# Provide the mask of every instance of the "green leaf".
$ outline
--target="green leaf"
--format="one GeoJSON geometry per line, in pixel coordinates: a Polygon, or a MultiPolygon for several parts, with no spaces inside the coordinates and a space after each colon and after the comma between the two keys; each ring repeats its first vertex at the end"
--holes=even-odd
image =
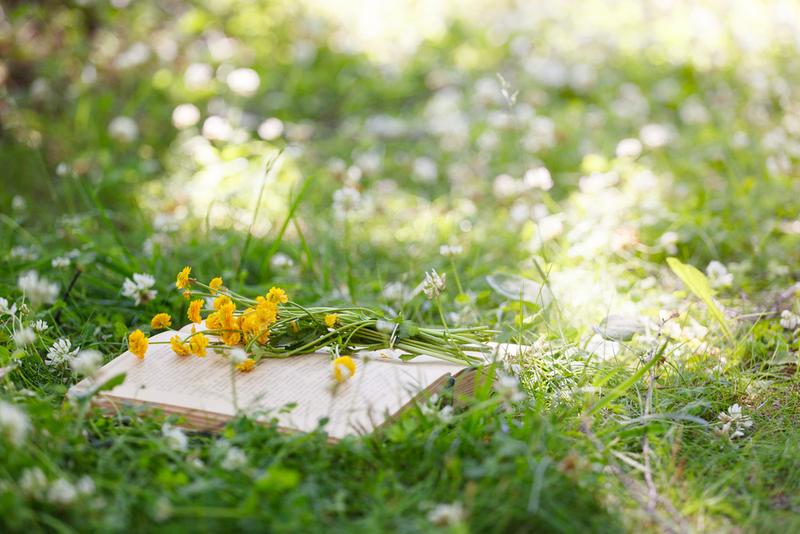
{"type": "Polygon", "coordinates": [[[714,318],[717,320],[728,339],[732,339],[732,334],[727,324],[723,313],[716,304],[713,299],[714,293],[705,274],[704,274],[692,265],[685,264],[676,258],[672,257],[668,257],[667,262],[672,271],[679,277],[691,292],[705,303],[714,318]]]}

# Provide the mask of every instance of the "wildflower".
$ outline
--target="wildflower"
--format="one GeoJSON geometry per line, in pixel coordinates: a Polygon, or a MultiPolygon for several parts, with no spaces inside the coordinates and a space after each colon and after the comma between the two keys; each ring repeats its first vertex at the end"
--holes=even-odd
{"type": "Polygon", "coordinates": [[[262,122],[259,126],[257,130],[258,135],[263,139],[269,141],[273,140],[281,136],[284,130],[284,124],[279,118],[271,117],[262,122]]]}
{"type": "Polygon", "coordinates": [[[287,255],[283,253],[279,252],[271,257],[270,264],[273,269],[277,270],[293,266],[294,264],[293,260],[287,255]]]}
{"type": "Polygon", "coordinates": [[[262,297],[258,297],[257,299],[256,311],[262,323],[268,325],[274,323],[276,320],[278,311],[276,303],[262,297]]]}
{"type": "Polygon", "coordinates": [[[199,357],[204,357],[206,354],[206,348],[208,347],[209,341],[207,337],[201,332],[196,332],[196,331],[193,325],[192,329],[192,335],[189,340],[189,346],[191,353],[199,357]]]}
{"type": "Polygon", "coordinates": [[[172,324],[170,315],[166,313],[158,313],[152,318],[151,323],[151,327],[154,329],[160,329],[169,328],[172,324]]]}
{"type": "Polygon", "coordinates": [[[137,306],[150,301],[155,298],[158,291],[151,289],[155,283],[155,278],[151,275],[143,273],[136,273],[131,277],[134,279],[125,278],[122,289],[122,295],[133,299],[137,306]]]}
{"type": "Polygon", "coordinates": [[[19,277],[18,282],[18,286],[33,306],[43,303],[49,304],[54,302],[58,295],[59,288],[58,284],[49,282],[46,278],[40,278],[36,271],[28,271],[19,277]]]}
{"type": "Polygon", "coordinates": [[[438,297],[445,288],[446,286],[446,274],[439,275],[434,269],[430,272],[426,272],[422,288],[427,298],[432,299],[438,297]]]}
{"type": "Polygon", "coordinates": [[[338,383],[344,382],[356,374],[356,365],[354,360],[348,356],[340,356],[333,361],[333,369],[334,377],[338,383]]]}
{"type": "Polygon", "coordinates": [[[428,515],[428,520],[432,523],[438,526],[452,526],[461,523],[465,517],[463,507],[460,502],[455,502],[451,504],[438,504],[428,515]]]}
{"type": "Polygon", "coordinates": [[[189,319],[194,323],[202,323],[202,318],[200,312],[203,306],[203,299],[196,299],[190,303],[187,315],[189,319]]]}
{"type": "Polygon", "coordinates": [[[23,471],[19,481],[20,488],[24,494],[30,497],[38,498],[42,497],[47,489],[48,483],[47,477],[39,467],[34,467],[32,468],[27,468],[23,471]]]}
{"type": "Polygon", "coordinates": [[[538,167],[527,170],[523,178],[523,181],[526,187],[533,189],[540,189],[544,191],[549,191],[554,185],[550,172],[546,167],[538,167]]]}
{"type": "Polygon", "coordinates": [[[70,339],[62,338],[55,341],[48,351],[46,358],[47,365],[54,366],[59,366],[68,362],[73,358],[74,358],[80,349],[80,347],[72,348],[70,339]]]}
{"type": "Polygon", "coordinates": [[[183,289],[187,288],[190,284],[190,280],[189,276],[191,272],[191,267],[185,266],[178,274],[176,278],[176,287],[179,289],[183,289]]]}
{"type": "Polygon", "coordinates": [[[65,268],[69,266],[71,262],[70,258],[65,256],[61,256],[55,258],[51,260],[51,266],[58,269],[61,268],[65,268]]]}
{"type": "Polygon", "coordinates": [[[0,297],[0,315],[15,315],[17,310],[16,304],[12,302],[12,303],[9,307],[8,299],[0,297]]]}
{"type": "Polygon", "coordinates": [[[174,108],[172,115],[172,122],[174,127],[178,129],[183,129],[188,128],[196,124],[199,120],[201,115],[199,109],[192,104],[188,103],[180,104],[174,108]]]}
{"type": "Polygon", "coordinates": [[[188,438],[182,430],[167,423],[162,426],[162,434],[169,448],[175,451],[182,452],[187,450],[188,446],[188,438]]]}
{"type": "Polygon", "coordinates": [[[633,159],[638,157],[642,151],[642,144],[640,140],[635,138],[627,138],[622,140],[618,143],[615,151],[618,158],[629,158],[633,159]]]}
{"type": "Polygon", "coordinates": [[[440,255],[447,257],[451,257],[461,255],[463,252],[463,246],[459,245],[441,245],[439,251],[440,255]]]}
{"type": "Polygon", "coordinates": [[[207,328],[212,329],[220,329],[221,325],[219,312],[217,311],[208,315],[205,320],[207,328]]]}
{"type": "Polygon", "coordinates": [[[789,310],[783,310],[781,314],[780,323],[781,327],[788,330],[793,330],[797,329],[800,325],[800,317],[789,310]]]}
{"type": "Polygon", "coordinates": [[[187,356],[191,354],[191,350],[189,346],[182,342],[179,335],[175,335],[170,338],[170,344],[173,351],[179,356],[187,356]]]}
{"type": "Polygon", "coordinates": [[[418,157],[413,162],[413,166],[412,173],[416,180],[423,183],[432,183],[436,181],[438,174],[438,168],[435,160],[429,157],[418,157]]]}
{"type": "Polygon", "coordinates": [[[334,328],[335,325],[338,319],[338,314],[332,313],[334,314],[329,314],[325,315],[324,319],[325,325],[329,328],[334,328]]]}
{"type": "Polygon", "coordinates": [[[267,300],[276,304],[288,302],[288,297],[286,293],[282,288],[272,287],[267,294],[267,300]]]}
{"type": "Polygon", "coordinates": [[[246,358],[241,364],[236,365],[236,369],[242,372],[248,372],[252,371],[255,367],[256,361],[250,358],[246,358]]]}
{"type": "Polygon", "coordinates": [[[78,481],[76,485],[76,489],[80,495],[84,495],[84,496],[93,494],[96,490],[96,486],[92,478],[87,475],[83,475],[78,481]]]}
{"type": "Polygon", "coordinates": [[[230,72],[226,78],[226,82],[229,88],[235,93],[242,96],[252,96],[257,90],[260,85],[260,78],[255,70],[248,68],[239,68],[230,72]]]}
{"type": "Polygon", "coordinates": [[[12,248],[10,252],[10,256],[15,259],[26,261],[32,261],[38,259],[38,254],[37,250],[33,247],[29,247],[20,245],[12,248]]]}
{"type": "Polygon", "coordinates": [[[24,327],[14,332],[13,337],[15,344],[19,347],[23,347],[31,344],[35,342],[36,338],[35,333],[32,328],[28,327],[24,327]]]}
{"type": "Polygon", "coordinates": [[[95,350],[82,350],[74,358],[70,360],[70,365],[72,369],[76,374],[89,377],[94,375],[97,371],[102,363],[102,354],[95,350]]]}
{"type": "Polygon", "coordinates": [[[42,320],[38,320],[32,324],[33,328],[35,331],[40,333],[46,331],[49,327],[48,323],[46,321],[42,320]]]}
{"type": "Polygon", "coordinates": [[[214,299],[213,305],[215,310],[219,310],[224,306],[227,304],[232,304],[231,300],[228,296],[222,295],[214,299]]]}
{"type": "Polygon", "coordinates": [[[0,435],[13,445],[18,446],[22,445],[30,429],[30,422],[26,413],[14,405],[0,400],[0,435]]]}
{"type": "Polygon", "coordinates": [[[520,390],[518,378],[511,374],[501,373],[497,378],[494,385],[494,389],[505,402],[518,402],[524,399],[525,397],[524,393],[520,390]]]}
{"type": "Polygon", "coordinates": [[[135,141],[139,134],[138,125],[133,118],[122,116],[117,116],[109,123],[108,132],[111,137],[116,140],[125,143],[135,141]]]}
{"type": "Polygon", "coordinates": [[[226,455],[221,464],[221,468],[228,470],[235,470],[240,469],[246,466],[248,461],[244,452],[240,449],[236,447],[230,447],[227,452],[226,455]]]}
{"type": "Polygon", "coordinates": [[[78,493],[74,485],[64,478],[59,478],[51,484],[47,492],[47,500],[52,504],[63,506],[71,504],[77,497],[78,493]]]}
{"type": "Polygon", "coordinates": [[[216,292],[223,286],[223,279],[220,277],[215,277],[209,282],[209,286],[212,295],[217,293],[216,292]]]}
{"type": "Polygon", "coordinates": [[[359,206],[361,202],[361,195],[358,190],[352,187],[344,187],[334,192],[333,199],[333,208],[336,215],[340,217],[356,210],[359,206]]]}
{"type": "Polygon", "coordinates": [[[148,348],[149,341],[148,339],[141,330],[138,329],[131,333],[128,339],[129,349],[132,353],[141,359],[144,358],[148,348]]]}
{"type": "Polygon", "coordinates": [[[660,246],[664,248],[667,253],[672,255],[677,254],[678,250],[677,245],[680,239],[679,233],[672,231],[667,231],[659,238],[659,242],[660,246]]]}
{"type": "Polygon", "coordinates": [[[727,412],[721,412],[718,417],[719,421],[722,423],[722,427],[718,431],[719,435],[729,436],[732,440],[745,435],[744,431],[753,425],[752,419],[748,416],[743,415],[741,406],[737,403],[729,407],[727,412]]]}
{"type": "Polygon", "coordinates": [[[731,285],[733,281],[733,274],[729,273],[725,265],[718,261],[714,260],[707,265],[706,271],[709,281],[712,287],[726,287],[731,285]]]}

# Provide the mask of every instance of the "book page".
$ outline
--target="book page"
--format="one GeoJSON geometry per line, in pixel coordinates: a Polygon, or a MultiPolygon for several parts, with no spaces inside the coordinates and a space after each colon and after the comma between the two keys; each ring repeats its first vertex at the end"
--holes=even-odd
{"type": "MultiPolygon", "coordinates": [[[[369,433],[402,408],[423,390],[462,370],[464,366],[426,357],[420,357],[409,362],[398,361],[392,351],[355,355],[357,369],[354,377],[340,385],[333,378],[331,356],[325,353],[317,353],[281,359],[263,359],[250,373],[234,372],[227,360],[209,349],[207,357],[186,356],[182,358],[171,351],[168,341],[176,332],[168,331],[153,336],[145,358],[141,360],[130,352],[126,352],[102,368],[96,382],[101,383],[122,372],[127,374],[121,385],[100,394],[105,400],[159,405],[171,412],[199,412],[215,416],[231,417],[241,410],[258,418],[276,418],[280,427],[302,431],[310,431],[316,428],[321,418],[330,418],[325,428],[331,437],[340,438],[349,434],[369,433]],[[280,410],[290,404],[297,404],[292,410],[280,410]]],[[[73,394],[87,390],[92,384],[85,380],[73,387],[73,394]]]]}

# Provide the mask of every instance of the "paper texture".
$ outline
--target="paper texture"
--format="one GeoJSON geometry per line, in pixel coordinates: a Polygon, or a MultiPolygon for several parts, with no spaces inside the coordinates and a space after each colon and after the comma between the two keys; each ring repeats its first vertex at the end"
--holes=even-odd
{"type": "MultiPolygon", "coordinates": [[[[331,437],[340,438],[346,435],[368,433],[399,411],[423,390],[447,380],[466,367],[430,358],[421,357],[410,362],[356,357],[357,371],[352,379],[338,385],[333,379],[330,354],[319,353],[262,361],[249,373],[233,372],[227,360],[210,350],[205,358],[177,356],[166,343],[176,332],[168,330],[151,337],[146,357],[142,360],[128,351],[102,368],[94,383],[101,383],[122,372],[127,373],[124,383],[107,392],[102,392],[98,403],[106,407],[128,403],[145,403],[158,406],[168,412],[185,414],[197,426],[211,426],[233,416],[240,410],[259,418],[276,418],[279,426],[288,430],[310,431],[316,428],[321,418],[330,418],[325,428],[331,437]],[[281,410],[290,404],[297,404],[292,410],[281,410]]],[[[73,387],[73,393],[81,393],[93,384],[85,380],[73,387]]]]}

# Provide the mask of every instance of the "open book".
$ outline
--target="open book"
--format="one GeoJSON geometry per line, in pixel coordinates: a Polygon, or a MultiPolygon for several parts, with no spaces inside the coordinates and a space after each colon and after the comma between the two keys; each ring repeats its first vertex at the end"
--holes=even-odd
{"type": "Polygon", "coordinates": [[[348,381],[338,384],[333,380],[330,353],[317,353],[281,359],[263,359],[252,372],[234,372],[229,362],[211,350],[204,358],[175,355],[168,344],[153,344],[167,341],[176,333],[169,331],[153,335],[144,360],[127,351],[105,365],[93,379],[85,379],[71,388],[70,395],[80,395],[124,372],[125,380],[112,389],[98,393],[92,402],[112,414],[124,405],[140,405],[183,416],[186,427],[214,431],[242,410],[256,418],[277,419],[279,428],[288,431],[311,431],[317,428],[321,419],[328,418],[325,430],[331,438],[338,439],[351,434],[364,434],[373,431],[419,400],[451,388],[455,397],[473,394],[478,369],[423,356],[404,363],[395,351],[389,350],[354,354],[357,367],[355,375],[348,381]]]}

